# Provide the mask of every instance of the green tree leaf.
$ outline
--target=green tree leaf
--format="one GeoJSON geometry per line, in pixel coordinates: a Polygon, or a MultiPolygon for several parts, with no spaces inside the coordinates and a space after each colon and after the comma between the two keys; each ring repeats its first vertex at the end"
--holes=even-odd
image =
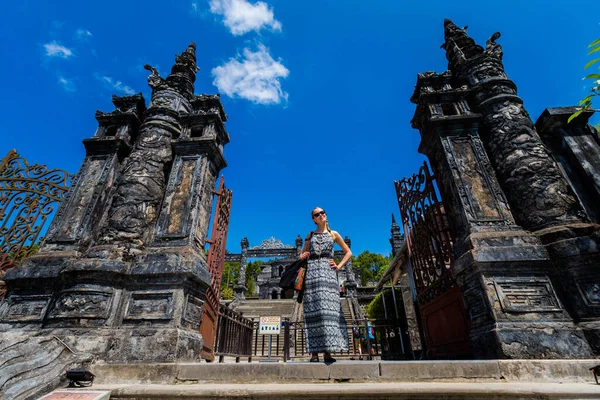
{"type": "Polygon", "coordinates": [[[588,55],[590,55],[596,52],[600,51],[600,45],[597,46],[593,48],[589,51],[588,50],[588,55]]]}
{"type": "Polygon", "coordinates": [[[589,45],[588,44],[588,48],[595,46],[598,44],[600,44],[600,39],[598,39],[594,41],[589,45]]]}
{"type": "Polygon", "coordinates": [[[568,118],[567,123],[569,123],[578,116],[586,110],[582,109],[580,110],[579,110],[574,113],[568,118]]]}
{"type": "Polygon", "coordinates": [[[587,63],[584,67],[584,69],[587,69],[588,68],[599,61],[600,61],[600,58],[595,58],[597,59],[594,59],[587,63]]]}

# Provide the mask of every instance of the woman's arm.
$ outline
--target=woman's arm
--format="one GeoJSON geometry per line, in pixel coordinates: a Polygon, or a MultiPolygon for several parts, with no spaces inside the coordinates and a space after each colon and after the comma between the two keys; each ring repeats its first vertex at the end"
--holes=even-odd
{"type": "Polygon", "coordinates": [[[332,258],[329,263],[332,268],[339,270],[343,268],[346,263],[350,260],[352,256],[352,252],[344,241],[339,233],[335,231],[332,231],[334,238],[335,243],[337,243],[344,252],[344,256],[340,262],[337,266],[335,262],[332,258]]]}
{"type": "Polygon", "coordinates": [[[310,232],[305,239],[305,240],[302,252],[300,255],[300,259],[305,259],[309,257],[310,256],[310,252],[307,250],[309,250],[310,240],[312,236],[312,232],[310,232]]]}

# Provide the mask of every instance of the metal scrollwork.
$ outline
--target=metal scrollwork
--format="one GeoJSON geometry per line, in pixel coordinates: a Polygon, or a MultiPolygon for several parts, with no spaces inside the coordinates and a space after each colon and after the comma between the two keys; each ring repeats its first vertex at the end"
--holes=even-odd
{"type": "Polygon", "coordinates": [[[2,278],[7,271],[17,265],[21,261],[38,250],[40,235],[55,209],[65,198],[74,177],[65,171],[56,169],[50,170],[44,165],[29,165],[15,150],[11,150],[0,162],[0,299],[4,296],[5,288],[2,278]]]}
{"type": "Polygon", "coordinates": [[[425,162],[416,175],[394,182],[408,247],[410,261],[413,271],[415,286],[418,297],[423,300],[433,298],[432,293],[442,293],[447,285],[452,285],[453,280],[447,278],[452,276],[451,266],[452,260],[452,243],[448,227],[447,219],[443,205],[438,199],[434,182],[434,176],[432,176],[425,162]]]}
{"type": "Polygon", "coordinates": [[[249,249],[252,250],[263,250],[284,249],[291,249],[295,248],[293,246],[285,245],[279,240],[274,238],[275,237],[269,237],[271,238],[265,240],[260,244],[249,249]]]}

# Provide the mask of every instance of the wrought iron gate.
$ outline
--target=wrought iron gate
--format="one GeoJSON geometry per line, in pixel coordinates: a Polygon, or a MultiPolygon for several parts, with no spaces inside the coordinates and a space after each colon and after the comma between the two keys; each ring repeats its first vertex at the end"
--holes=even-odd
{"type": "Polygon", "coordinates": [[[34,253],[42,240],[41,235],[53,212],[64,199],[74,177],[65,171],[57,169],[50,170],[44,165],[31,165],[13,149],[0,161],[0,300],[5,295],[5,287],[2,278],[7,271],[15,266],[26,257],[34,253]]]}
{"type": "Polygon", "coordinates": [[[210,361],[214,361],[214,348],[219,308],[219,304],[221,283],[226,250],[226,243],[230,218],[232,191],[225,187],[224,178],[225,177],[221,176],[218,191],[212,193],[217,194],[217,201],[212,230],[211,239],[206,241],[210,244],[208,256],[208,263],[209,271],[212,277],[212,283],[207,291],[206,298],[203,309],[202,321],[200,327],[200,332],[203,338],[203,343],[202,358],[210,361]]]}
{"type": "Polygon", "coordinates": [[[428,355],[432,357],[454,357],[470,355],[469,332],[469,322],[465,308],[461,289],[456,282],[452,268],[452,242],[444,206],[437,196],[434,177],[430,172],[426,162],[416,175],[395,182],[395,186],[408,249],[409,261],[420,314],[422,330],[426,340],[428,355]]]}

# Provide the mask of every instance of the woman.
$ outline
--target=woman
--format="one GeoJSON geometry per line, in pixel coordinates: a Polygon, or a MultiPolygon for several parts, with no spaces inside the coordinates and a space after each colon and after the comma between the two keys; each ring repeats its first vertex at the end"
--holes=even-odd
{"type": "Polygon", "coordinates": [[[317,226],[316,230],[307,236],[300,258],[304,259],[308,258],[308,264],[305,278],[303,303],[307,350],[312,354],[310,362],[319,362],[318,353],[323,351],[325,363],[331,363],[336,361],[330,354],[334,351],[348,350],[347,326],[342,312],[336,271],[340,270],[353,255],[339,233],[330,229],[328,224],[326,212],[318,206],[312,210],[311,214],[313,221],[317,226]],[[345,253],[343,258],[338,265],[333,259],[334,251],[333,252],[334,243],[338,244],[345,253]]]}

